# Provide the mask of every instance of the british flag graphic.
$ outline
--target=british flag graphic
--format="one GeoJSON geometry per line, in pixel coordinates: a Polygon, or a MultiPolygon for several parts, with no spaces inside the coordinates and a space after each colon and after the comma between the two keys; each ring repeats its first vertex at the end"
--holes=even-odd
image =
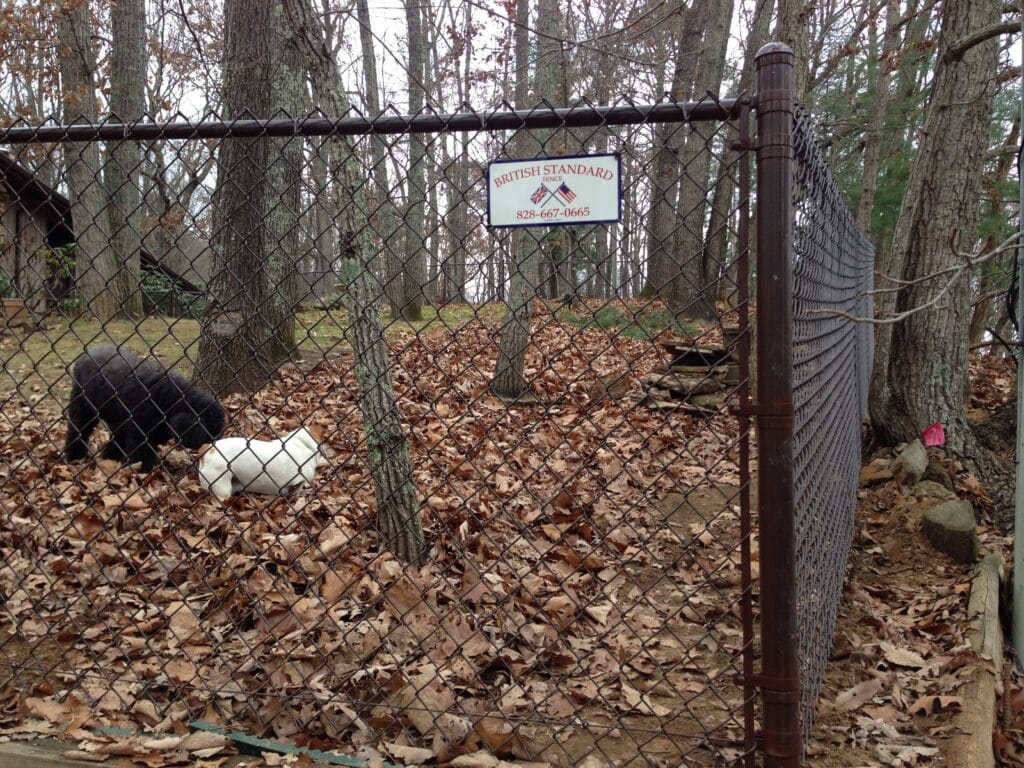
{"type": "Polygon", "coordinates": [[[575,199],[576,195],[564,182],[556,189],[556,193],[564,202],[569,203],[575,199]]]}
{"type": "Polygon", "coordinates": [[[550,190],[543,183],[530,197],[531,201],[535,204],[539,203],[543,199],[549,194],[550,190]]]}

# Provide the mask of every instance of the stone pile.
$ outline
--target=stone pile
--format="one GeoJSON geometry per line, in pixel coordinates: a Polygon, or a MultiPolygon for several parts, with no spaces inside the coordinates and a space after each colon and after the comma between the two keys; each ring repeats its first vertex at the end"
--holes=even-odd
{"type": "Polygon", "coordinates": [[[660,341],[661,346],[669,355],[668,365],[658,366],[640,380],[650,405],[655,408],[670,409],[680,408],[685,411],[703,415],[711,415],[718,411],[724,402],[729,389],[739,382],[739,368],[731,347],[700,347],[681,340],[660,341]]]}

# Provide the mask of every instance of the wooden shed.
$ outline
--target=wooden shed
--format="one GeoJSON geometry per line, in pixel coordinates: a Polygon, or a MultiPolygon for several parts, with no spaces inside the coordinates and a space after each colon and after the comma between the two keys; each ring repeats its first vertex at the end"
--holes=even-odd
{"type": "MultiPolygon", "coordinates": [[[[61,274],[58,264],[54,263],[53,251],[76,242],[69,199],[45,183],[7,154],[0,152],[0,270],[12,285],[14,295],[25,300],[30,309],[39,312],[57,305],[62,300],[75,292],[73,275],[61,274]]],[[[186,277],[144,247],[140,252],[140,260],[144,269],[152,269],[165,275],[180,292],[196,295],[203,294],[203,288],[193,280],[186,277]]],[[[168,249],[165,253],[168,257],[172,255],[168,249]]]]}
{"type": "Polygon", "coordinates": [[[0,270],[11,285],[13,294],[24,299],[29,307],[37,311],[45,309],[54,287],[52,283],[53,269],[47,258],[49,250],[73,244],[74,240],[68,199],[41,181],[31,172],[5,153],[0,153],[0,256],[0,270]]]}

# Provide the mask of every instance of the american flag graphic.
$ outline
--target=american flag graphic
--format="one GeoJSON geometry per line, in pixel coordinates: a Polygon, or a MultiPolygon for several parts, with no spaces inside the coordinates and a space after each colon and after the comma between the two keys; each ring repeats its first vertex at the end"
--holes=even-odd
{"type": "Polygon", "coordinates": [[[545,196],[549,194],[549,190],[543,183],[530,197],[531,201],[535,204],[539,203],[545,196]]]}
{"type": "Polygon", "coordinates": [[[556,194],[567,203],[571,202],[575,199],[576,195],[564,182],[556,190],[556,194]]]}

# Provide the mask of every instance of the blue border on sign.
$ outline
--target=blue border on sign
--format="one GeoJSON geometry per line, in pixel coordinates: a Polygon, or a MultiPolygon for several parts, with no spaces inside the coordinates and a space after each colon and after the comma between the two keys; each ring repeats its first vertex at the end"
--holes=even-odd
{"type": "Polygon", "coordinates": [[[565,155],[490,161],[485,176],[486,190],[487,228],[492,229],[502,229],[535,227],[582,226],[616,223],[621,223],[623,199],[622,188],[622,166],[621,153],[617,152],[607,153],[565,155]],[[618,206],[617,219],[588,220],[579,222],[533,222],[521,224],[505,224],[499,225],[491,223],[491,191],[490,187],[491,169],[498,165],[549,160],[564,160],[584,158],[602,158],[605,157],[614,157],[617,162],[618,170],[617,174],[618,184],[618,206]]]}

